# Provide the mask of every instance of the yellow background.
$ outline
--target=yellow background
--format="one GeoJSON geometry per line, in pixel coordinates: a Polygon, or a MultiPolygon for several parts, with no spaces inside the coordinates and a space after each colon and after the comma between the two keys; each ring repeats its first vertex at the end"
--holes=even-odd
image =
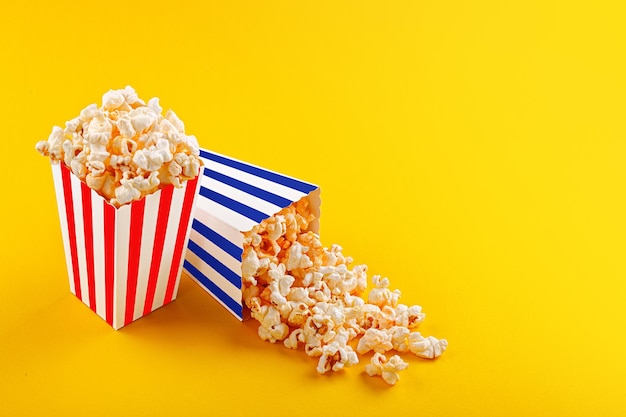
{"type": "Polygon", "coordinates": [[[132,2],[11,2],[2,6],[0,23],[3,207],[0,219],[0,415],[230,415],[563,416],[626,416],[625,256],[626,248],[625,11],[623,2],[531,1],[339,1],[289,2],[215,1],[150,1],[132,2]],[[333,376],[317,376],[314,361],[303,353],[260,341],[253,322],[240,324],[190,280],[183,276],[177,301],[116,333],[70,294],[48,161],[35,153],[34,144],[108,90],[129,84],[145,99],[158,95],[164,108],[173,108],[204,147],[321,185],[323,198],[321,234],[324,244],[338,243],[359,263],[368,263],[370,272],[388,276],[406,304],[421,304],[428,315],[421,332],[449,339],[449,351],[436,362],[409,358],[410,366],[393,389],[363,373],[364,363],[333,376]]]}

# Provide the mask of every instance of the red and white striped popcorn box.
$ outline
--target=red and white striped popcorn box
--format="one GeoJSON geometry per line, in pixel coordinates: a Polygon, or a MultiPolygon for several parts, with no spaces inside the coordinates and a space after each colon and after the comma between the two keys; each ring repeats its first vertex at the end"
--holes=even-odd
{"type": "Polygon", "coordinates": [[[71,292],[116,330],[176,299],[183,262],[199,185],[199,177],[185,182],[182,188],[167,186],[144,198],[116,208],[78,178],[62,163],[52,164],[52,169],[71,292]]]}
{"type": "MultiPolygon", "coordinates": [[[[184,271],[233,315],[240,320],[244,319],[241,269],[243,249],[243,234],[289,205],[303,198],[307,198],[312,211],[318,220],[320,211],[320,191],[319,186],[202,149],[200,155],[204,165],[196,210],[184,263],[184,271]]],[[[319,229],[319,220],[310,224],[310,229],[316,233],[319,229]]]]}

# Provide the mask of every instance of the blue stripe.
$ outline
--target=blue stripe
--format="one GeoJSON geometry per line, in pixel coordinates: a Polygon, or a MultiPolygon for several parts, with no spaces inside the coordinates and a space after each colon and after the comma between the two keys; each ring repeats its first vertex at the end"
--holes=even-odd
{"type": "Polygon", "coordinates": [[[236,260],[240,262],[242,261],[242,249],[221,235],[202,223],[196,219],[194,219],[192,224],[192,228],[198,232],[203,236],[226,252],[236,260]]]}
{"type": "Polygon", "coordinates": [[[215,202],[259,223],[270,216],[235,200],[201,186],[199,194],[215,202]]]}
{"type": "Polygon", "coordinates": [[[205,151],[201,149],[200,154],[201,157],[248,173],[291,188],[307,194],[319,187],[312,184],[303,182],[277,173],[260,168],[241,162],[205,151]]]}
{"type": "Polygon", "coordinates": [[[232,310],[239,318],[243,318],[243,308],[241,304],[233,299],[207,277],[203,274],[188,261],[184,260],[184,267],[200,284],[232,310]]]}
{"type": "Polygon", "coordinates": [[[241,288],[242,284],[240,275],[234,272],[229,268],[211,255],[199,246],[198,244],[191,240],[189,240],[188,245],[188,249],[190,250],[221,275],[225,278],[237,288],[241,288]]]}
{"type": "Polygon", "coordinates": [[[252,195],[282,208],[289,206],[293,202],[288,199],[262,189],[225,175],[210,169],[207,167],[204,171],[204,175],[211,178],[252,195]]]}

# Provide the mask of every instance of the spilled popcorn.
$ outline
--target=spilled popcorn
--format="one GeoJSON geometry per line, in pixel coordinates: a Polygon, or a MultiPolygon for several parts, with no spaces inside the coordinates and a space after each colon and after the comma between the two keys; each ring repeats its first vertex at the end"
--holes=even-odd
{"type": "Polygon", "coordinates": [[[65,129],[55,126],[47,140],[38,142],[36,148],[43,156],[49,156],[53,163],[63,162],[78,177],[116,207],[138,200],[170,184],[181,188],[181,182],[196,177],[200,169],[199,148],[196,137],[185,134],[183,123],[172,110],[168,110],[163,117],[158,97],[150,99],[147,104],[137,96],[133,88],[128,86],[124,89],[111,90],[103,95],[101,108],[92,103],[81,111],[78,117],[66,122],[65,129]]]}
{"type": "Polygon", "coordinates": [[[387,360],[386,356],[377,352],[371,359],[371,363],[365,366],[366,373],[370,376],[380,375],[384,381],[391,385],[395,385],[400,377],[399,372],[405,369],[409,366],[399,355],[393,355],[387,360]]]}
{"type": "Polygon", "coordinates": [[[366,373],[371,376],[380,375],[389,385],[395,385],[399,378],[399,372],[409,367],[399,355],[393,355],[388,360],[384,353],[393,350],[400,353],[410,352],[420,357],[432,359],[441,355],[447,349],[447,341],[430,336],[424,337],[415,330],[426,317],[419,305],[409,306],[399,303],[400,290],[390,290],[388,278],[372,277],[373,288],[369,291],[366,301],[362,296],[367,288],[367,267],[363,265],[349,266],[354,259],[343,255],[341,246],[333,245],[329,249],[322,246],[318,235],[307,229],[316,218],[309,209],[308,200],[302,199],[262,222],[244,235],[244,249],[242,259],[243,300],[251,312],[251,316],[259,322],[258,334],[262,339],[274,343],[281,340],[286,348],[295,349],[302,345],[307,355],[318,358],[317,371],[321,374],[331,371],[337,371],[358,364],[360,355],[374,352],[371,363],[366,366],[366,373]]]}

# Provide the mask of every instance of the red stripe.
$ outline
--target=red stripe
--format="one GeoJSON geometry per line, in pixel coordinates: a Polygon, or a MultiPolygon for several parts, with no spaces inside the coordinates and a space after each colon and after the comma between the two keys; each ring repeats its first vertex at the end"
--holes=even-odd
{"type": "Polygon", "coordinates": [[[85,241],[86,264],[87,270],[89,305],[92,310],[96,312],[95,280],[94,273],[94,253],[93,234],[92,209],[91,190],[85,183],[81,182],[81,191],[83,215],[83,221],[85,241]]]}
{"type": "Polygon", "coordinates": [[[71,173],[64,163],[59,162],[61,170],[66,214],[68,226],[70,250],[75,291],[75,295],[82,300],[80,281],[80,276],[78,264],[77,246],[76,237],[75,222],[73,202],[71,179],[70,177],[71,173]]]}
{"type": "Polygon", "coordinates": [[[162,189],[159,204],[158,214],[155,234],[155,238],[153,246],[151,263],[145,303],[143,313],[145,315],[151,312],[158,279],[168,221],[174,187],[171,185],[162,189]]]}
{"type": "Polygon", "coordinates": [[[115,207],[103,200],[104,226],[104,259],[105,277],[105,290],[106,320],[112,327],[113,321],[114,280],[115,276],[115,241],[116,237],[115,228],[115,218],[116,212],[115,207]]]}
{"type": "Polygon", "coordinates": [[[172,300],[175,286],[180,270],[181,257],[184,249],[184,245],[194,199],[196,192],[196,188],[199,176],[192,180],[187,181],[187,186],[185,193],[183,205],[176,240],[172,262],[164,301],[164,305],[168,303],[172,300]]]}
{"type": "Polygon", "coordinates": [[[125,310],[125,315],[124,326],[133,321],[138,273],[141,245],[141,241],[144,216],[145,198],[131,203],[131,215],[130,224],[128,272],[127,279],[127,288],[125,310]]]}

